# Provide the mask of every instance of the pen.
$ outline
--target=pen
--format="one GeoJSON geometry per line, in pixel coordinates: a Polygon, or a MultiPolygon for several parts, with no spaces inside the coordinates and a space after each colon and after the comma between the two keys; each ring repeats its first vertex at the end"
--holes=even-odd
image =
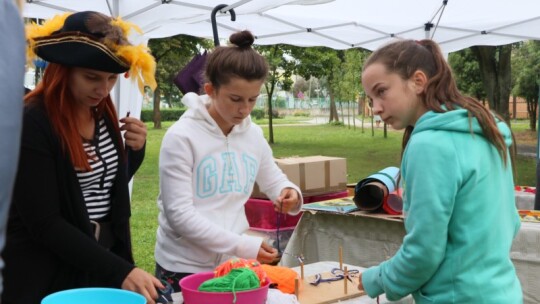
{"type": "Polygon", "coordinates": [[[130,111],[128,111],[126,115],[126,117],[129,117],[130,115],[130,111]]]}

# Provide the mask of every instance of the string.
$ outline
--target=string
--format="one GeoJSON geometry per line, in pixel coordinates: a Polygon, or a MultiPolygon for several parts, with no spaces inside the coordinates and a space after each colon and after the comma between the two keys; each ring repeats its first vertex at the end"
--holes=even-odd
{"type": "Polygon", "coordinates": [[[352,282],[351,277],[353,277],[359,274],[359,270],[351,269],[346,276],[344,273],[344,271],[338,268],[333,268],[330,273],[334,276],[332,277],[324,279],[321,274],[316,274],[314,278],[314,281],[310,282],[311,285],[316,286],[320,284],[322,282],[329,282],[338,281],[346,278],[348,280],[352,282]]]}
{"type": "Polygon", "coordinates": [[[279,256],[280,255],[282,254],[282,251],[280,247],[280,228],[283,205],[283,203],[281,200],[280,209],[280,210],[277,215],[276,222],[276,244],[279,256]]]}

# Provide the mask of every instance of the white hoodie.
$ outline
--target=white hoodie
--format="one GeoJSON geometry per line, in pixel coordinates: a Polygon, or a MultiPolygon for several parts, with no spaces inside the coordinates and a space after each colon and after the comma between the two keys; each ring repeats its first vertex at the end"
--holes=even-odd
{"type": "MultiPolygon", "coordinates": [[[[174,272],[194,273],[212,270],[231,256],[249,259],[256,258],[262,242],[261,238],[250,236],[243,234],[249,227],[245,213],[244,206],[252,191],[255,181],[271,200],[275,201],[283,188],[290,187],[301,193],[298,187],[289,181],[274,161],[271,149],[263,135],[262,129],[251,122],[250,116],[241,123],[235,126],[227,137],[207,111],[210,100],[207,95],[199,96],[193,93],[187,93],[181,101],[189,108],[167,131],[162,142],[159,165],[160,185],[160,192],[157,203],[159,209],[157,237],[155,252],[156,262],[166,270],[174,272]]],[[[300,204],[289,214],[293,215],[298,213],[303,202],[300,198],[300,204]]]]}

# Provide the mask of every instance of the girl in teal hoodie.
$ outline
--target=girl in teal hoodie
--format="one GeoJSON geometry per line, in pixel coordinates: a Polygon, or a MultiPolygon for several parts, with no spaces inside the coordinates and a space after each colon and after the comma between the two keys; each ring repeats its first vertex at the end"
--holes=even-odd
{"type": "Polygon", "coordinates": [[[415,41],[403,40],[386,45],[373,53],[365,63],[361,81],[372,103],[374,113],[395,129],[404,129],[401,175],[404,186],[404,207],[406,236],[400,249],[392,258],[363,272],[358,287],[373,298],[385,292],[388,299],[393,301],[412,293],[416,303],[473,303],[506,304],[523,302],[521,287],[509,255],[513,239],[519,230],[520,222],[515,203],[511,152],[512,135],[508,126],[476,100],[462,95],[458,90],[450,68],[446,62],[437,44],[430,40],[415,41]]]}

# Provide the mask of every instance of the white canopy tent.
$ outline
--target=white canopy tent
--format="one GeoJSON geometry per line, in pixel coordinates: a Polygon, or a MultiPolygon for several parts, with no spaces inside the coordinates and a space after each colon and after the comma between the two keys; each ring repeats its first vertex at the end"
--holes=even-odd
{"type": "MultiPolygon", "coordinates": [[[[459,50],[474,45],[501,45],[529,39],[540,40],[540,0],[414,0],[408,1],[386,0],[240,0],[227,4],[216,16],[219,37],[225,39],[238,30],[249,29],[257,38],[256,43],[262,45],[284,43],[300,46],[324,46],[337,49],[359,47],[372,50],[396,38],[422,39],[428,37],[438,42],[446,53],[459,50]],[[233,9],[236,16],[235,22],[226,11],[233,9]]],[[[224,0],[32,0],[28,0],[23,11],[24,16],[47,19],[60,12],[92,10],[119,17],[138,25],[145,32],[138,40],[144,42],[152,38],[159,38],[182,34],[209,38],[213,38],[210,12],[224,0]]],[[[125,91],[123,87],[116,99],[119,103],[119,111],[123,111],[123,105],[139,94],[129,94],[131,87],[125,91]]],[[[138,109],[130,109],[136,114],[138,109]]]]}
{"type": "MultiPolygon", "coordinates": [[[[220,12],[225,12],[232,8],[238,16],[235,21],[223,13],[217,16],[220,37],[226,39],[233,32],[249,28],[257,37],[257,44],[267,44],[286,43],[301,46],[325,46],[337,49],[360,47],[372,50],[396,37],[418,39],[429,37],[437,41],[447,53],[475,45],[500,45],[528,39],[540,39],[540,1],[534,0],[414,0],[408,1],[380,0],[243,0],[227,4],[220,12]]],[[[140,26],[146,38],[159,38],[181,34],[212,38],[213,34],[210,19],[211,12],[222,0],[28,0],[23,12],[26,17],[48,18],[62,11],[94,10],[115,16],[119,16],[140,26]]]]}
{"type": "MultiPolygon", "coordinates": [[[[420,39],[431,38],[438,42],[444,51],[448,53],[475,45],[501,45],[529,39],[540,39],[540,0],[516,0],[512,1],[500,0],[421,0],[407,1],[385,0],[336,0],[324,4],[309,6],[290,5],[277,7],[264,12],[240,17],[235,23],[225,18],[219,18],[220,32],[225,38],[232,31],[249,27],[258,36],[256,44],[267,44],[286,43],[302,46],[324,46],[336,49],[343,49],[358,47],[373,50],[395,38],[420,39]]],[[[206,36],[204,32],[199,32],[195,35],[206,36]]]]}

